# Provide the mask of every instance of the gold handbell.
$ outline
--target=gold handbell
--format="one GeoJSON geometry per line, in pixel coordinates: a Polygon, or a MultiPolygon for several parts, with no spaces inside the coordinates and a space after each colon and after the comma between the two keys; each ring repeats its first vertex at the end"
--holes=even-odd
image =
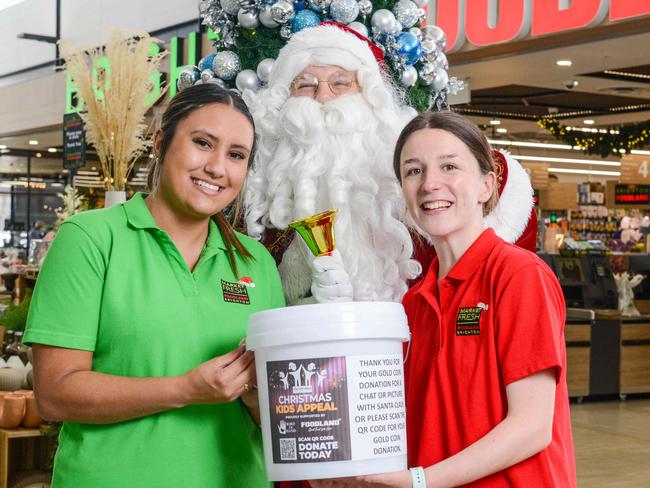
{"type": "Polygon", "coordinates": [[[332,209],[313,216],[290,223],[289,226],[295,229],[302,237],[313,254],[318,257],[331,254],[335,248],[335,241],[333,223],[335,215],[339,209],[332,209]]]}

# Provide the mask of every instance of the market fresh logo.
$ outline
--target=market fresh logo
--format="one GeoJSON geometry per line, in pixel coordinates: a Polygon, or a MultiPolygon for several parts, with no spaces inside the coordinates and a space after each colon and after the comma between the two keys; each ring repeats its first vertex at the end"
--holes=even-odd
{"type": "Polygon", "coordinates": [[[223,295],[224,302],[232,303],[236,303],[248,305],[250,304],[250,298],[249,298],[247,286],[239,283],[224,281],[226,280],[221,280],[221,284],[223,295]]]}
{"type": "Polygon", "coordinates": [[[456,336],[479,335],[480,333],[480,321],[481,313],[488,307],[481,303],[476,307],[462,307],[459,309],[456,321],[456,336]]]}

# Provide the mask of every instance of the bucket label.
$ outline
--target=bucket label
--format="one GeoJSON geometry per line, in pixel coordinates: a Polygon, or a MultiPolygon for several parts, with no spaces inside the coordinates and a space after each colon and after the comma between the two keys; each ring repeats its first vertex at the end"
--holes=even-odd
{"type": "Polygon", "coordinates": [[[274,463],[302,463],[351,460],[346,377],[346,357],[336,357],[267,362],[267,369],[273,457],[274,463]]]}
{"type": "Polygon", "coordinates": [[[267,369],[273,462],[279,464],[324,462],[368,459],[406,454],[406,433],[402,355],[369,355],[325,358],[314,358],[267,362],[267,369]]]}

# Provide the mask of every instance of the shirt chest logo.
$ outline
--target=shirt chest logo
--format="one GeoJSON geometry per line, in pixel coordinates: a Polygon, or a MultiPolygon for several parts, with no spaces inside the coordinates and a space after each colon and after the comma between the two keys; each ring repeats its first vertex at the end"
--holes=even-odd
{"type": "Polygon", "coordinates": [[[476,307],[460,307],[456,319],[456,335],[459,336],[480,335],[480,321],[481,313],[489,307],[485,304],[480,302],[476,307]]]}
{"type": "Polygon", "coordinates": [[[236,303],[240,304],[249,305],[250,303],[250,298],[248,292],[247,286],[240,283],[233,282],[229,282],[222,279],[221,284],[224,302],[231,303],[236,303]]]}

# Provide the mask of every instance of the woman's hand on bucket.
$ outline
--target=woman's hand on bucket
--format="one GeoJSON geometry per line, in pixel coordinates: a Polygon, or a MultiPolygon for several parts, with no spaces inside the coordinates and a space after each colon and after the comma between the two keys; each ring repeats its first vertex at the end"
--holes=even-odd
{"type": "Polygon", "coordinates": [[[412,478],[409,470],[387,473],[376,475],[363,476],[350,478],[341,478],[322,480],[310,480],[309,482],[312,488],[412,488],[412,478]]]}
{"type": "Polygon", "coordinates": [[[226,403],[234,400],[243,394],[252,390],[255,383],[255,367],[253,351],[246,351],[243,345],[234,350],[221,356],[216,357],[201,364],[179,377],[186,400],[185,404],[204,403],[226,403]]]}

